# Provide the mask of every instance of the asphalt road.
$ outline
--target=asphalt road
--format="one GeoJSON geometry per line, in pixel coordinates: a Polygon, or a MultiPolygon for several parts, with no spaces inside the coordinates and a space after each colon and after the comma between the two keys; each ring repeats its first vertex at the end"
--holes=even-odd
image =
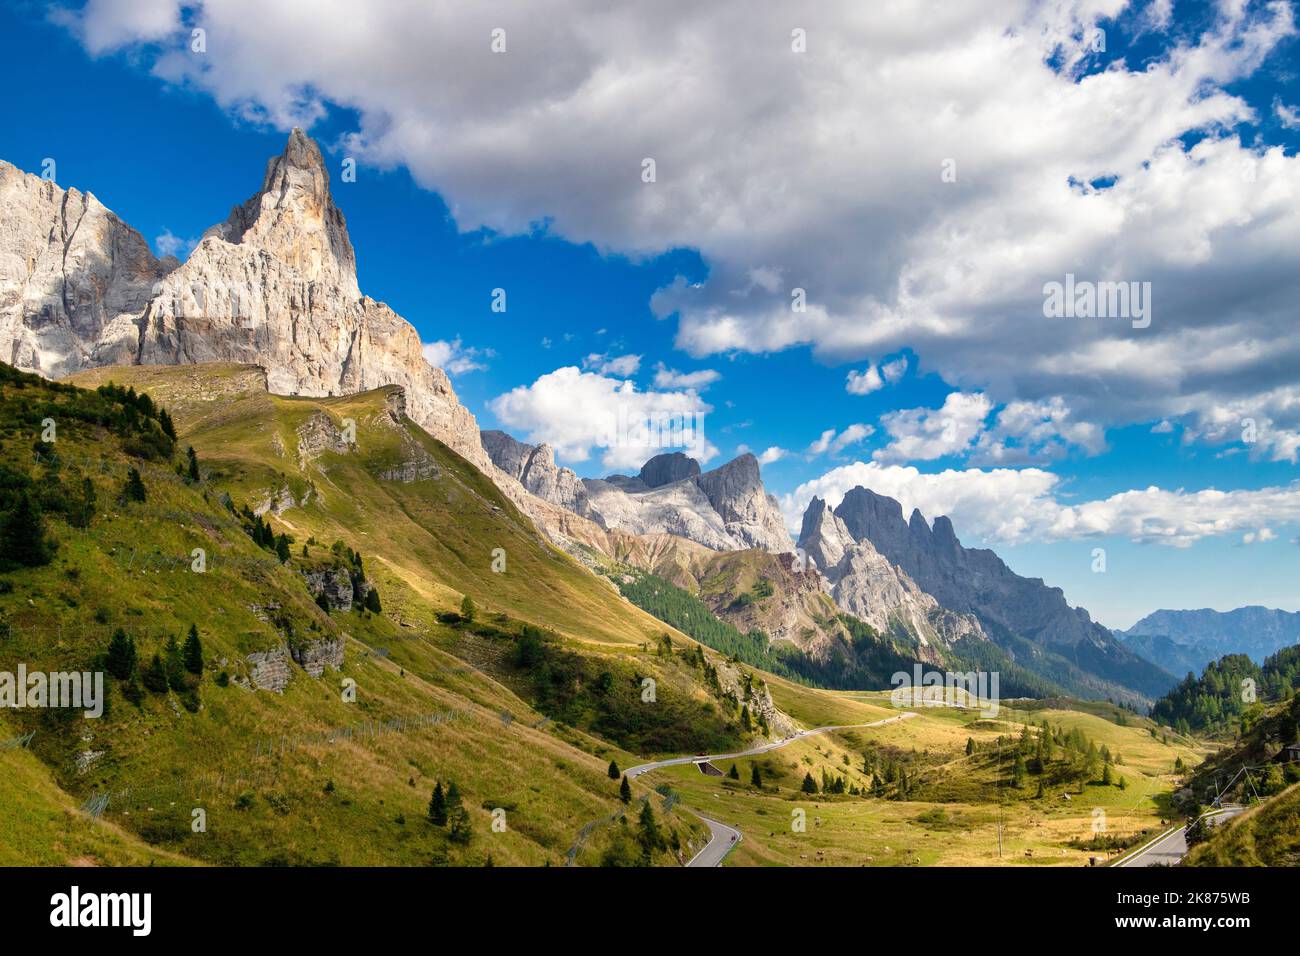
{"type": "Polygon", "coordinates": [[[701,815],[700,817],[709,827],[711,834],[710,841],[687,863],[688,867],[718,867],[730,850],[743,839],[739,830],[701,815]]]}
{"type": "MultiPolygon", "coordinates": [[[[1189,850],[1185,837],[1185,828],[1179,828],[1158,839],[1116,865],[1122,867],[1145,867],[1157,865],[1173,865],[1179,863],[1189,850]]],[[[1211,825],[1216,826],[1242,812],[1245,807],[1228,807],[1205,815],[1211,825]]]]}
{"type": "MultiPolygon", "coordinates": [[[[875,727],[917,716],[914,712],[905,712],[896,716],[864,724],[827,726],[803,731],[782,740],[760,745],[745,751],[726,754],[698,755],[675,758],[638,765],[625,771],[627,777],[634,778],[648,772],[670,766],[707,761],[719,761],[757,755],[781,748],[797,740],[827,732],[875,727]]],[[[687,866],[698,867],[717,867],[733,847],[744,838],[738,829],[698,814],[710,828],[711,840],[688,862],[687,866]]]]}

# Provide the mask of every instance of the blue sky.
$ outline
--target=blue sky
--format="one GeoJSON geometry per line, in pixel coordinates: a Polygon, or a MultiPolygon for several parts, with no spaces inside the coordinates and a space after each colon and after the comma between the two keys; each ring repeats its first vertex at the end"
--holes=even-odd
{"type": "MultiPolygon", "coordinates": [[[[1176,175],[1208,177],[1215,164],[1281,147],[1264,177],[1294,188],[1300,90],[1296,37],[1257,12],[1217,45],[1202,39],[1223,15],[1215,3],[1106,3],[1122,13],[1084,21],[1106,30],[1106,52],[1076,58],[1067,43],[1043,67],[1042,95],[1092,97],[1100,79],[1116,79],[1106,102],[1189,116],[1146,148],[1132,131],[1097,149],[1044,144],[1040,165],[1076,169],[1079,187],[1053,186],[1077,244],[1045,268],[982,285],[979,278],[1025,255],[1010,243],[1041,249],[1061,231],[1048,213],[1032,235],[1013,223],[1037,203],[1032,188],[999,194],[1000,182],[1024,175],[1011,149],[963,159],[958,135],[937,145],[922,186],[908,174],[848,214],[835,194],[778,228],[766,196],[787,189],[796,204],[834,171],[834,144],[855,139],[873,112],[825,118],[849,124],[793,161],[771,148],[763,101],[696,154],[670,116],[659,131],[664,208],[637,198],[636,163],[652,147],[620,145],[661,121],[648,105],[626,129],[607,114],[558,132],[517,117],[487,151],[475,146],[500,78],[475,87],[473,71],[424,51],[415,78],[343,81],[222,53],[249,39],[215,9],[164,10],[116,33],[103,27],[114,3],[53,23],[44,5],[11,4],[0,11],[0,30],[9,40],[0,75],[18,108],[0,131],[0,157],[32,172],[53,157],[59,184],[90,190],[159,248],[163,235],[192,241],[259,186],[266,158],[282,150],[287,124],[303,121],[326,152],[357,255],[361,290],[389,304],[460,362],[452,382],[481,424],[558,445],[562,461],[586,477],[611,471],[608,457],[565,422],[550,421],[533,406],[555,370],[575,366],[594,379],[630,379],[642,393],[683,389],[655,383],[655,368],[717,374],[693,399],[708,406],[705,431],[718,465],[742,450],[771,451],[764,480],[794,516],[812,493],[841,494],[847,476],[869,474],[909,507],[951,512],[964,544],[993,546],[1017,572],[1046,579],[1108,626],[1126,626],[1156,607],[1234,607],[1249,603],[1300,610],[1293,435],[1300,424],[1293,351],[1271,335],[1294,328],[1295,249],[1270,248],[1271,207],[1247,208],[1232,253],[1217,241],[1226,226],[1205,227],[1211,244],[1171,263],[1139,233],[1188,235],[1205,224],[1178,217],[1240,202],[1215,185],[1188,181],[1161,218],[1107,239],[1107,218],[1160,206],[1163,187],[1147,169],[1168,148],[1180,163],[1204,140],[1215,150],[1176,175]],[[1043,276],[1106,274],[1155,278],[1159,339],[1121,328],[1102,339],[1044,340],[1036,295],[1043,276]],[[1171,74],[1155,94],[1140,85],[1148,66],[1158,78],[1179,45],[1205,51],[1204,77],[1171,74]],[[1196,284],[1218,271],[1254,274],[1251,295],[1196,313],[1225,283],[1196,284]],[[169,61],[197,23],[208,23],[210,58],[199,68],[169,61]],[[1011,223],[938,261],[915,251],[988,226],[1003,214],[1011,223]],[[1244,408],[1269,425],[1269,443],[1249,447],[1234,437],[1244,408]],[[960,204],[940,192],[938,171],[949,152],[958,157],[960,204]],[[872,433],[837,450],[813,451],[855,424],[872,433]],[[628,186],[605,182],[607,157],[629,158],[628,186]],[[947,269],[970,266],[970,301],[947,286],[947,269]],[[806,283],[811,313],[790,313],[788,288],[806,283]],[[356,183],[338,181],[343,155],[361,155],[356,183]],[[636,372],[599,371],[603,361],[639,355],[636,372]],[[1113,497],[1154,487],[1169,497],[1148,504],[1113,497]],[[851,371],[880,382],[862,395],[845,388],[851,371]],[[495,287],[508,290],[506,313],[489,309],[495,287]],[[1220,506],[1196,494],[1209,488],[1234,494],[1220,506]],[[1150,371],[1207,361],[1182,377],[1150,371]],[[897,296],[901,276],[916,277],[913,295],[897,296]],[[1106,549],[1106,573],[1094,573],[1094,548],[1106,549]],[[1071,512],[1092,505],[1085,531],[1071,512]],[[940,426],[955,420],[958,437],[947,441],[940,426]],[[1228,360],[1235,341],[1251,359],[1228,360]],[[695,186],[673,181],[687,167],[695,186]],[[979,406],[968,415],[951,395],[979,406]],[[891,194],[917,190],[905,206],[891,194]]],[[[1005,104],[975,100],[952,108],[975,121],[1005,104]]],[[[589,85],[560,77],[556,100],[571,105],[589,85]]],[[[1116,122],[1087,103],[1099,126],[1068,127],[1081,141],[1116,122]]],[[[862,147],[884,166],[908,160],[874,141],[862,147]]],[[[982,45],[1001,42],[996,33],[969,46],[971,69],[986,69],[982,45]]],[[[522,23],[513,36],[541,36],[544,27],[522,23]]],[[[871,194],[870,171],[848,177],[871,194]]],[[[906,70],[911,47],[891,52],[906,70]]],[[[827,64],[842,79],[857,67],[827,64]]]]}

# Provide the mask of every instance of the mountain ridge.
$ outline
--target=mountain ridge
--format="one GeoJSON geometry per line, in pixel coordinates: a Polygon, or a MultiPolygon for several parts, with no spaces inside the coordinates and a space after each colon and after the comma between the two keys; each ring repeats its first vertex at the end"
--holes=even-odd
{"type": "MultiPolygon", "coordinates": [[[[860,486],[850,489],[833,512],[838,524],[853,542],[866,541],[947,611],[975,616],[992,640],[1011,652],[1013,659],[1044,677],[1103,696],[1119,694],[1131,703],[1146,703],[1173,684],[1173,677],[1125,648],[1108,630],[1092,621],[1086,610],[1069,606],[1061,589],[1048,586],[1040,579],[1017,576],[993,550],[963,548],[948,516],[937,516],[929,523],[917,508],[906,522],[898,501],[860,486]]],[[[826,548],[825,542],[816,542],[813,550],[826,548]]]]}
{"type": "Polygon", "coordinates": [[[1114,631],[1118,638],[1136,652],[1174,673],[1199,672],[1210,662],[1228,654],[1246,654],[1259,665],[1268,656],[1283,648],[1300,642],[1300,612],[1289,612],[1257,605],[1248,605],[1224,612],[1207,608],[1178,610],[1160,609],[1148,614],[1129,628],[1114,631]]]}

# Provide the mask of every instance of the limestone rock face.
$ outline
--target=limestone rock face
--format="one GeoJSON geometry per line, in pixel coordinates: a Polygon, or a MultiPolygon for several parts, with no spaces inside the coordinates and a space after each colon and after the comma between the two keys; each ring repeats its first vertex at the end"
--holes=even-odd
{"type": "Polygon", "coordinates": [[[501,430],[482,431],[480,436],[483,447],[491,460],[499,469],[517,481],[530,493],[577,514],[586,516],[590,513],[586,490],[577,475],[572,470],[556,465],[553,451],[549,445],[532,446],[518,441],[501,430]]]}
{"type": "Polygon", "coordinates": [[[291,675],[289,664],[290,657],[287,649],[283,644],[264,652],[259,652],[248,655],[246,660],[250,667],[250,680],[253,687],[258,690],[268,690],[282,694],[289,682],[291,675]]]}
{"type": "Polygon", "coordinates": [[[804,513],[799,541],[799,546],[816,567],[823,569],[832,568],[839,564],[845,553],[855,542],[842,520],[837,517],[822,498],[814,497],[804,513]]]}
{"type": "Polygon", "coordinates": [[[951,613],[909,576],[878,551],[869,539],[854,540],[844,521],[819,498],[814,498],[805,512],[799,543],[811,564],[821,570],[836,606],[870,625],[883,635],[900,626],[913,635],[924,650],[934,645],[949,646],[968,637],[982,639],[986,636],[974,616],[951,613]]]}
{"type": "Polygon", "coordinates": [[[480,443],[475,418],[460,404],[444,372],[427,364],[416,329],[385,305],[360,294],[345,218],[333,202],[323,159],[315,142],[295,129],[283,153],[269,161],[261,189],[206,233],[185,264],[153,257],[143,239],[88,194],[66,190],[0,162],[0,360],[54,378],[85,368],[118,364],[177,364],[223,361],[263,366],[271,392],[317,396],[349,394],[385,385],[400,385],[406,394],[406,415],[490,476],[493,468],[480,443]]]}
{"type": "Polygon", "coordinates": [[[346,611],[352,608],[354,601],[354,588],[352,578],[346,568],[325,568],[302,572],[311,593],[315,596],[323,595],[330,611],[346,611]]]}
{"type": "Polygon", "coordinates": [[[138,337],[138,319],[150,300],[154,284],[180,265],[174,257],[156,258],[138,232],[126,225],[89,193],[60,189],[55,183],[24,172],[0,160],[0,361],[55,378],[91,365],[132,362],[138,337]]]}
{"type": "Polygon", "coordinates": [[[313,678],[322,678],[326,666],[337,671],[343,666],[345,642],[343,637],[322,638],[291,647],[291,653],[294,660],[313,678]]]}
{"type": "Polygon", "coordinates": [[[764,490],[757,460],[751,455],[743,455],[713,471],[700,473],[697,461],[677,453],[653,457],[636,477],[613,475],[606,479],[585,479],[583,483],[588,495],[590,511],[605,527],[642,535],[672,534],[720,551],[760,548],[777,554],[795,550],[776,500],[764,490]]]}
{"type": "Polygon", "coordinates": [[[701,471],[698,462],[681,452],[674,452],[655,456],[647,461],[640,470],[639,479],[648,488],[654,488],[699,475],[701,471]]]}
{"type": "Polygon", "coordinates": [[[747,453],[712,471],[704,473],[693,479],[723,521],[729,533],[746,547],[755,547],[776,552],[793,551],[793,544],[775,498],[765,492],[757,459],[747,453]]]}

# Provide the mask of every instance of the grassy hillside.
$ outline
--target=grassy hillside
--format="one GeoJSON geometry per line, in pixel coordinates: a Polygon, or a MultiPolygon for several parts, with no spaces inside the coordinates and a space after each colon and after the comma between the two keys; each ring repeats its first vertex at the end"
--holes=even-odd
{"type": "MultiPolygon", "coordinates": [[[[199,448],[200,480],[178,475],[175,459],[132,455],[133,439],[97,422],[99,396],[14,375],[0,384],[0,436],[5,460],[39,486],[93,487],[97,507],[84,529],[51,511],[43,519],[54,550],[47,564],[13,567],[0,580],[0,661],[5,669],[100,669],[118,628],[134,640],[140,663],[132,680],[109,679],[109,712],[97,721],[54,710],[14,710],[7,717],[13,734],[36,731],[29,750],[4,755],[6,761],[40,759],[54,786],[20,813],[31,833],[43,832],[38,820],[96,796],[108,798],[100,820],[174,854],[219,863],[467,864],[566,863],[579,820],[612,820],[586,840],[575,860],[595,863],[620,833],[618,783],[605,773],[611,758],[625,765],[633,756],[569,723],[550,720],[508,686],[456,655],[473,631],[437,620],[468,590],[474,547],[506,546],[513,574],[480,574],[479,604],[505,645],[533,626],[542,644],[588,640],[613,673],[640,668],[659,677],[660,714],[710,703],[685,666],[642,650],[634,640],[664,630],[604,585],[541,546],[526,523],[468,465],[406,423],[377,424],[387,413],[387,393],[356,397],[341,406],[375,439],[369,453],[332,468],[296,469],[298,426],[325,410],[305,400],[254,399],[240,410],[235,369],[207,381],[198,369],[176,373],[193,404],[176,403],[182,444],[199,448]],[[308,542],[313,528],[321,540],[353,542],[383,601],[383,612],[321,609],[301,572],[332,562],[333,549],[308,542]],[[295,537],[288,562],[254,542],[236,501],[257,503],[259,488],[278,493],[278,479],[313,495],[308,505],[270,522],[277,533],[295,537]],[[193,624],[202,640],[202,672],[129,701],[148,661],[193,624]],[[254,655],[291,647],[305,658],[335,642],[344,645],[343,667],[314,676],[288,657],[277,663],[286,678],[281,692],[253,688],[254,655]],[[459,785],[473,836],[466,844],[424,818],[437,781],[459,785]],[[442,482],[423,491],[370,474],[394,466],[402,450],[432,459],[442,482]],[[57,439],[36,465],[31,452],[44,417],[58,422],[57,439]],[[132,467],[140,472],[145,501],[127,500],[122,494],[132,467]],[[277,471],[260,457],[277,439],[291,443],[277,471]],[[181,409],[198,407],[206,394],[206,439],[181,409]],[[195,547],[207,554],[203,572],[191,570],[195,547]],[[206,829],[196,833],[194,810],[206,813],[206,829]],[[591,608],[591,629],[582,624],[581,607],[591,608]],[[523,621],[506,612],[527,607],[523,621]]],[[[696,819],[670,808],[662,818],[686,856],[705,832],[696,819]]],[[[739,743],[720,715],[714,726],[689,714],[693,729],[739,743]]],[[[98,861],[139,860],[108,842],[98,861]]],[[[664,847],[653,862],[672,863],[675,854],[664,847]]]]}
{"type": "Polygon", "coordinates": [[[1207,840],[1193,847],[1183,862],[1183,866],[1210,866],[1233,867],[1249,866],[1300,867],[1300,784],[1294,784],[1278,795],[1247,811],[1226,824],[1212,829],[1207,840]]]}

